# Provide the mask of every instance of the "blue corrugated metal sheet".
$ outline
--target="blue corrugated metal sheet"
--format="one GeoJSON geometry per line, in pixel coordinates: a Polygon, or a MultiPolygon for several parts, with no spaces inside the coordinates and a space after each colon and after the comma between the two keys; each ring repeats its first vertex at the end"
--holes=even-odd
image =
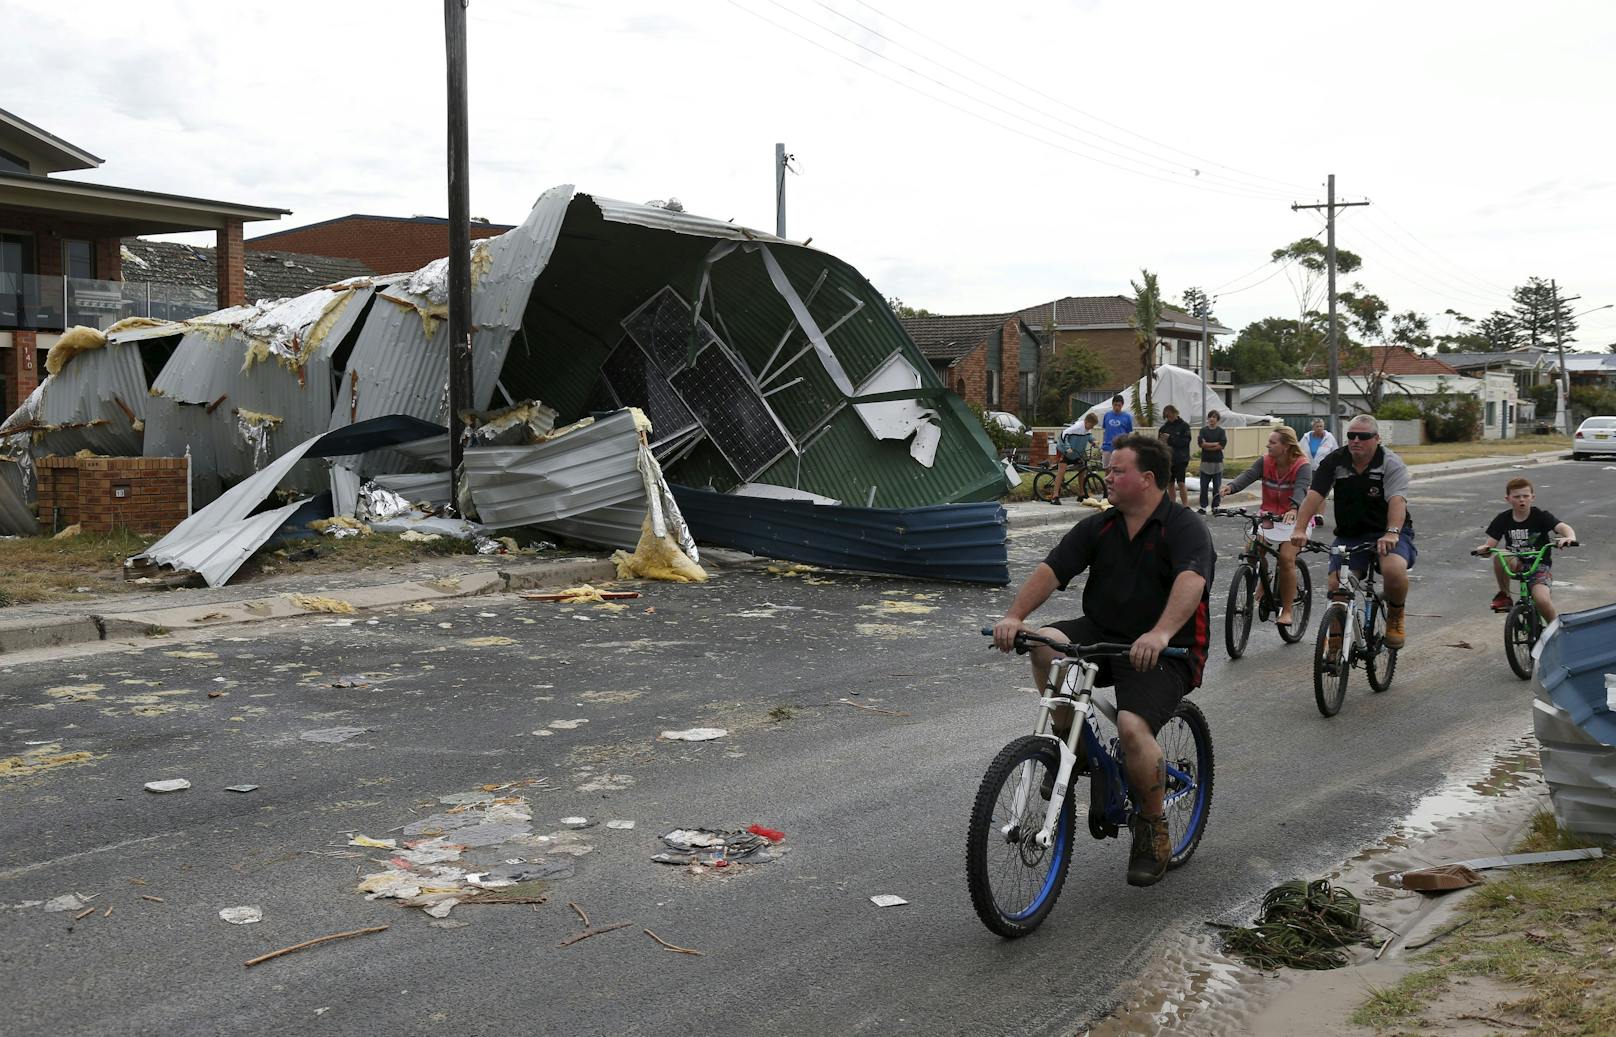
{"type": "Polygon", "coordinates": [[[673,489],[682,513],[696,539],[780,559],[828,567],[940,580],[1003,585],[1009,583],[1006,510],[996,502],[951,504],[899,509],[847,507],[734,495],[677,486],[673,489]]]}
{"type": "Polygon", "coordinates": [[[1560,615],[1558,628],[1541,642],[1536,676],[1551,701],[1569,714],[1571,720],[1603,745],[1616,746],[1616,714],[1611,711],[1605,688],[1605,673],[1616,673],[1616,603],[1594,609],[1560,615]]]}
{"type": "Polygon", "coordinates": [[[1607,689],[1606,674],[1616,672],[1616,608],[1615,604],[1587,611],[1564,614],[1546,630],[1536,650],[1537,697],[1533,704],[1534,731],[1540,746],[1540,759],[1556,818],[1566,830],[1607,838],[1616,836],[1616,713],[1612,713],[1612,692],[1607,689]]]}

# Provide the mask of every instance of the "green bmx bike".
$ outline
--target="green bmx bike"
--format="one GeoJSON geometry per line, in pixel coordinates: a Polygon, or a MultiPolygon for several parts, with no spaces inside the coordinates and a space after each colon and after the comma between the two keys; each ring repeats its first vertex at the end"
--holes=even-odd
{"type": "MultiPolygon", "coordinates": [[[[1495,556],[1517,586],[1517,599],[1507,613],[1504,629],[1504,641],[1507,660],[1514,673],[1522,680],[1530,680],[1534,669],[1533,650],[1546,624],[1532,596],[1532,579],[1542,566],[1553,543],[1547,543],[1537,548],[1524,551],[1512,551],[1499,547],[1470,552],[1479,557],[1495,556]]],[[[1579,542],[1572,540],[1565,547],[1577,547],[1579,542]]]]}

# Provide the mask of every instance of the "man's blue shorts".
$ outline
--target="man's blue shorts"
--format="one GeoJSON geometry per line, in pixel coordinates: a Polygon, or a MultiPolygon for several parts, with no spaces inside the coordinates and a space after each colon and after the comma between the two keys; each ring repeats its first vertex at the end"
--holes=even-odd
{"type": "MultiPolygon", "coordinates": [[[[1399,535],[1398,542],[1392,552],[1404,559],[1409,569],[1414,567],[1418,553],[1414,541],[1414,532],[1410,526],[1405,525],[1399,535]]],[[[1362,577],[1367,571],[1370,552],[1364,551],[1348,555],[1346,560],[1332,552],[1328,565],[1327,573],[1335,573],[1342,567],[1343,561],[1350,561],[1352,571],[1362,577]]],[[[1367,534],[1358,536],[1338,537],[1333,540],[1332,547],[1344,547],[1350,549],[1376,542],[1382,534],[1367,534]]]]}

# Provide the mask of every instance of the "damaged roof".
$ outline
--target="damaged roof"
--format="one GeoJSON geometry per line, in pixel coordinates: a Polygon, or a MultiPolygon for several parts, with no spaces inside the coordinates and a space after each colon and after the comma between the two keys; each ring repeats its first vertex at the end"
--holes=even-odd
{"type": "MultiPolygon", "coordinates": [[[[319,287],[354,278],[374,276],[378,273],[359,260],[286,252],[250,250],[244,250],[245,291],[249,299],[276,299],[299,295],[319,287]]],[[[171,242],[151,241],[139,238],[124,238],[122,242],[122,274],[125,281],[175,285],[216,291],[217,282],[214,248],[171,242]]]]}

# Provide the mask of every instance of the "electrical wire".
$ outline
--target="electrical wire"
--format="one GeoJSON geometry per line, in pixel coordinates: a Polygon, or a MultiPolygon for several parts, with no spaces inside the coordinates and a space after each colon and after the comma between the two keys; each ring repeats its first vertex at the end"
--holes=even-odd
{"type": "MultiPolygon", "coordinates": [[[[1176,166],[1187,165],[1180,160],[1153,154],[1146,150],[1117,139],[1093,131],[1077,124],[1055,113],[1028,103],[987,83],[966,74],[955,67],[939,61],[876,29],[840,11],[821,0],[812,0],[816,5],[872,35],[906,51],[937,67],[944,69],[949,73],[975,86],[993,93],[1014,104],[1073,129],[1080,133],[1134,152],[1151,162],[1166,162],[1176,166]]],[[[1242,180],[1224,175],[1203,170],[1197,167],[1185,166],[1190,170],[1191,175],[1220,182],[1228,186],[1263,192],[1278,198],[1282,195],[1271,187],[1261,184],[1242,180]]],[[[1196,159],[1204,165],[1211,166],[1219,165],[1210,161],[1196,159]]],[[[1027,91],[1033,89],[1023,84],[1015,83],[1027,91]]],[[[1128,158],[1133,161],[1139,161],[1129,156],[1118,156],[1128,158]]],[[[909,29],[919,35],[925,36],[916,30],[909,29]]],[[[1081,112],[1091,119],[1096,118],[1081,112]]],[[[1010,77],[1002,77],[1014,82],[1010,77]]],[[[850,42],[856,42],[844,36],[850,42]]],[[[814,21],[809,24],[819,25],[814,21]]],[[[774,6],[781,6],[778,2],[774,6]]],[[[938,43],[948,49],[945,45],[938,43]]]]}
{"type": "Polygon", "coordinates": [[[1305,193],[1312,188],[1302,188],[1292,183],[1253,173],[1207,159],[1118,125],[1022,82],[890,15],[864,0],[853,0],[860,6],[934,44],[985,69],[1028,92],[1051,101],[1093,121],[1148,142],[1156,146],[1185,156],[1203,164],[1227,170],[1255,179],[1267,181],[1295,193],[1305,193]]]}
{"type": "MultiPolygon", "coordinates": [[[[959,105],[945,98],[931,94],[802,34],[734,0],[727,0],[730,5],[774,27],[856,66],[863,70],[1001,130],[1019,135],[1034,142],[1125,173],[1179,186],[1184,186],[1238,198],[1268,202],[1270,197],[1242,191],[1228,190],[1216,185],[1196,182],[1192,179],[1177,179],[1144,170],[1130,168],[1093,156],[988,117],[959,105]]],[[[964,96],[963,92],[922,73],[913,73],[964,96]]],[[[856,42],[848,40],[863,49],[871,50],[856,42]]],[[[1032,121],[1007,113],[1025,122],[1032,121]]],[[[912,72],[899,62],[892,62],[912,72]]]]}
{"type": "Polygon", "coordinates": [[[1502,286],[1471,274],[1439,252],[1416,237],[1386,211],[1383,203],[1377,203],[1369,214],[1372,222],[1390,236],[1397,234],[1421,249],[1454,272],[1459,282],[1481,289],[1487,294],[1511,291],[1502,286]]]}

